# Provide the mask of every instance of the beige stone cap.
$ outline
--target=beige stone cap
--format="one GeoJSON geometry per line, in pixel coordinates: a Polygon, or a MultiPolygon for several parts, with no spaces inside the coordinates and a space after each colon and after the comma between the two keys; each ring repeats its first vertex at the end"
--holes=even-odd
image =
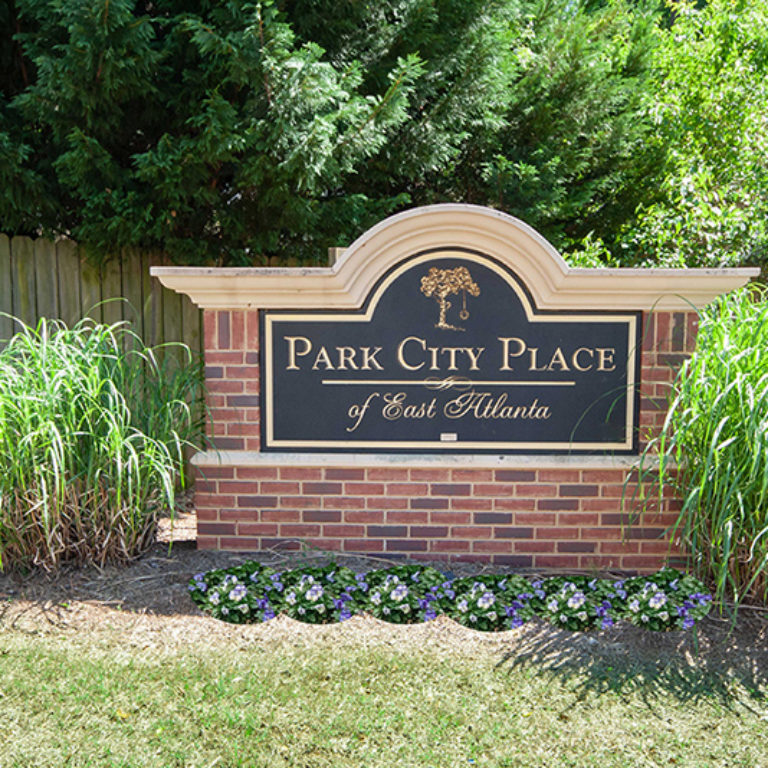
{"type": "MultiPolygon", "coordinates": [[[[633,455],[616,456],[606,455],[515,455],[481,454],[461,455],[449,454],[372,454],[350,453],[280,453],[248,451],[211,451],[195,453],[191,462],[204,473],[206,468],[217,467],[311,467],[388,468],[483,469],[512,469],[532,471],[538,469],[602,469],[631,470],[639,465],[640,457],[633,455]]],[[[648,458],[647,465],[651,470],[659,463],[653,458],[648,458]]]]}
{"type": "Polygon", "coordinates": [[[759,274],[758,268],[716,269],[590,269],[569,267],[549,242],[524,222],[494,209],[466,204],[442,204],[412,209],[383,220],[358,238],[330,268],[219,268],[153,267],[151,271],[166,287],[190,296],[195,304],[206,309],[360,309],[380,276],[408,257],[427,250],[454,256],[457,249],[468,249],[493,257],[514,271],[530,290],[538,310],[689,310],[706,305],[718,296],[740,287],[759,274]]]}

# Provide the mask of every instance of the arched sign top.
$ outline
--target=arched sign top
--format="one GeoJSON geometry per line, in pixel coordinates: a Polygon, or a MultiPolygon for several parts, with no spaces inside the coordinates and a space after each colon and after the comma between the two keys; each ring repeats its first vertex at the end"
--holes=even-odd
{"type": "Polygon", "coordinates": [[[641,310],[658,309],[688,310],[693,306],[703,306],[719,295],[739,287],[760,272],[756,269],[592,269],[570,268],[546,239],[521,220],[490,208],[463,204],[441,204],[408,210],[383,220],[354,241],[332,267],[220,268],[154,267],[151,272],[167,287],[190,296],[203,309],[357,309],[363,306],[380,278],[400,262],[417,252],[464,249],[482,252],[518,274],[539,309],[641,310]]]}

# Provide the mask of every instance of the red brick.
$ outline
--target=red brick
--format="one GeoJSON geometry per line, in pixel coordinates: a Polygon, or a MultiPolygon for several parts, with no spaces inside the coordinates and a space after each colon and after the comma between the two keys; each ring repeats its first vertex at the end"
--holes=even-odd
{"type": "Polygon", "coordinates": [[[554,527],[539,527],[535,529],[534,537],[538,539],[550,539],[571,540],[578,537],[578,529],[559,527],[552,526],[554,527]]]}
{"type": "Polygon", "coordinates": [[[202,522],[198,521],[197,526],[198,535],[214,535],[218,536],[225,535],[234,535],[236,532],[236,523],[212,522],[202,522]]]}
{"type": "Polygon", "coordinates": [[[344,493],[352,495],[379,496],[384,495],[385,491],[385,487],[383,483],[355,482],[346,482],[344,485],[344,493]]]}
{"type": "Polygon", "coordinates": [[[362,497],[350,497],[342,495],[343,496],[327,496],[323,498],[323,508],[336,509],[361,509],[365,507],[366,498],[362,497]]]}
{"type": "Polygon", "coordinates": [[[395,509],[404,510],[409,508],[409,503],[410,501],[408,497],[386,497],[369,497],[366,501],[366,508],[370,509],[387,510],[395,509]]]}
{"type": "Polygon", "coordinates": [[[222,379],[211,381],[207,388],[209,393],[222,394],[240,394],[243,390],[243,382],[239,381],[231,381],[222,379]]]}
{"type": "Polygon", "coordinates": [[[410,528],[410,537],[421,537],[433,539],[440,538],[448,537],[448,526],[434,526],[412,525],[410,528]]]}
{"type": "Polygon", "coordinates": [[[444,510],[449,508],[449,498],[429,497],[427,498],[414,498],[410,500],[410,508],[413,509],[436,510],[444,510]]]}
{"type": "Polygon", "coordinates": [[[531,539],[533,536],[533,529],[529,527],[496,527],[494,530],[494,537],[501,539],[531,539]]]}
{"type": "Polygon", "coordinates": [[[518,498],[499,498],[494,499],[493,506],[494,510],[523,511],[531,511],[535,509],[537,504],[536,500],[532,499],[518,498]]]}
{"type": "Polygon", "coordinates": [[[206,363],[210,365],[224,365],[231,364],[242,365],[244,358],[242,352],[236,351],[226,351],[210,352],[210,351],[206,353],[206,363]]]}
{"type": "Polygon", "coordinates": [[[450,480],[450,470],[446,469],[410,469],[409,474],[410,480],[416,482],[426,481],[428,482],[433,481],[444,482],[450,480]]]}
{"type": "Polygon", "coordinates": [[[344,551],[363,552],[383,552],[383,542],[379,540],[372,540],[365,538],[359,539],[345,539],[343,542],[343,547],[344,551]]]}
{"type": "Polygon", "coordinates": [[[479,512],[474,514],[474,522],[477,524],[511,524],[512,520],[512,513],[488,512],[479,512]]]}
{"type": "Polygon", "coordinates": [[[469,496],[471,493],[471,484],[457,484],[435,483],[430,486],[430,494],[433,496],[469,496]]]}
{"type": "Polygon", "coordinates": [[[198,535],[196,541],[196,546],[198,550],[214,550],[219,549],[219,539],[215,537],[206,536],[202,536],[198,535]]]}
{"type": "Polygon", "coordinates": [[[508,554],[496,554],[492,556],[492,562],[495,564],[518,569],[529,568],[533,567],[533,557],[528,555],[508,554]]]}
{"type": "Polygon", "coordinates": [[[621,470],[584,470],[581,474],[581,481],[587,483],[623,483],[625,478],[625,472],[621,470]]]}
{"type": "Polygon", "coordinates": [[[557,551],[563,553],[593,553],[596,549],[596,545],[594,542],[582,541],[561,541],[557,543],[557,551]]]}
{"type": "Polygon", "coordinates": [[[243,349],[245,345],[244,342],[245,330],[244,315],[244,311],[232,311],[230,317],[231,349],[243,349]]]}
{"type": "Polygon", "coordinates": [[[431,514],[427,511],[387,511],[386,518],[387,523],[394,523],[409,524],[413,523],[420,524],[425,524],[429,522],[431,514]]]}
{"type": "Polygon", "coordinates": [[[203,467],[199,468],[196,468],[196,472],[206,479],[210,479],[214,478],[221,479],[231,479],[235,477],[234,473],[235,471],[233,467],[203,467]]]}
{"type": "Polygon", "coordinates": [[[218,349],[230,349],[230,313],[226,311],[217,311],[217,345],[218,349]]]}
{"type": "Polygon", "coordinates": [[[456,525],[451,527],[450,534],[452,538],[481,539],[488,538],[489,534],[489,530],[487,526],[468,526],[456,525]]]}
{"type": "Polygon", "coordinates": [[[343,512],[343,521],[351,523],[381,523],[384,519],[384,511],[364,510],[349,510],[343,512]]]}
{"type": "Polygon", "coordinates": [[[556,486],[550,485],[529,484],[517,485],[517,496],[540,497],[552,497],[556,495],[556,486]]]}
{"type": "Polygon", "coordinates": [[[325,468],[325,480],[355,480],[362,481],[365,477],[365,470],[361,468],[325,468]]]}
{"type": "Polygon", "coordinates": [[[405,496],[409,497],[426,495],[428,491],[428,485],[425,483],[391,483],[386,485],[386,494],[389,496],[405,496]]]}
{"type": "Polygon", "coordinates": [[[280,525],[280,536],[296,538],[302,538],[319,536],[321,533],[321,525],[305,524],[298,524],[284,523],[280,525]]]}
{"type": "Polygon", "coordinates": [[[430,550],[436,552],[468,552],[470,549],[470,543],[471,542],[453,539],[449,539],[445,540],[434,540],[430,542],[430,550]]]}
{"type": "Polygon", "coordinates": [[[386,551],[403,552],[428,551],[428,543],[426,540],[406,539],[394,539],[386,541],[386,551]]]}
{"type": "Polygon", "coordinates": [[[268,540],[251,537],[225,537],[220,539],[220,548],[223,550],[234,550],[254,552],[258,551],[265,547],[264,542],[268,540]]]}
{"type": "Polygon", "coordinates": [[[333,524],[323,524],[322,531],[323,536],[330,536],[338,538],[357,538],[365,536],[365,525],[333,524]]]}
{"type": "Polygon", "coordinates": [[[195,494],[195,503],[196,507],[213,507],[234,506],[235,502],[235,497],[231,496],[226,496],[218,494],[195,494]]]}
{"type": "Polygon", "coordinates": [[[279,506],[285,508],[305,509],[318,508],[322,506],[323,501],[323,497],[319,496],[305,496],[281,496],[279,499],[279,506]]]}
{"type": "Polygon", "coordinates": [[[506,484],[502,483],[476,483],[474,486],[474,494],[478,496],[487,496],[491,497],[506,496],[513,496],[518,486],[511,483],[506,484]]]}
{"type": "Polygon", "coordinates": [[[266,480],[278,478],[278,469],[273,467],[239,467],[237,470],[237,475],[238,479],[253,479],[266,480]]]}
{"type": "Polygon", "coordinates": [[[303,492],[307,494],[331,494],[340,495],[344,489],[340,482],[303,482],[303,492]]]}
{"type": "Polygon", "coordinates": [[[547,514],[539,512],[517,512],[514,517],[514,521],[516,524],[527,525],[549,525],[555,521],[555,517],[551,514],[547,514]]]}
{"type": "Polygon", "coordinates": [[[436,524],[444,524],[455,525],[468,524],[472,521],[472,516],[470,512],[448,511],[436,511],[429,512],[429,522],[436,524]]]}
{"type": "Polygon", "coordinates": [[[472,552],[512,552],[513,548],[513,543],[510,541],[472,541],[472,552]]]}
{"type": "Polygon", "coordinates": [[[550,482],[555,483],[578,483],[580,479],[580,470],[574,470],[557,469],[549,470],[543,469],[538,471],[538,481],[544,483],[550,482]]]}
{"type": "Polygon", "coordinates": [[[495,480],[498,482],[534,482],[536,478],[536,472],[528,470],[500,470],[495,470],[495,480]]]}
{"type": "Polygon", "coordinates": [[[583,555],[581,559],[581,568],[586,570],[617,569],[620,567],[620,558],[616,556],[594,555],[583,555]]]}
{"type": "Polygon", "coordinates": [[[223,481],[219,481],[219,493],[240,494],[249,494],[258,493],[259,489],[259,482],[250,481],[252,482],[235,480],[231,481],[223,481]]]}
{"type": "Polygon", "coordinates": [[[280,480],[318,480],[322,478],[322,468],[294,467],[281,467],[279,471],[280,480]]]}
{"type": "Polygon", "coordinates": [[[639,552],[639,546],[637,543],[633,543],[620,541],[601,541],[599,545],[599,552],[606,554],[616,554],[635,553],[639,552]]]}
{"type": "Polygon", "coordinates": [[[237,496],[237,506],[242,507],[246,507],[273,508],[278,506],[278,499],[274,496],[255,495],[251,496],[237,496]]]}
{"type": "Polygon", "coordinates": [[[454,510],[469,511],[477,510],[478,511],[482,511],[491,510],[493,507],[493,499],[484,499],[460,497],[454,497],[450,499],[450,508],[454,510]]]}
{"type": "Polygon", "coordinates": [[[538,499],[536,505],[537,510],[546,511],[578,510],[579,506],[579,502],[578,499],[568,498],[559,498],[555,499],[538,499]]]}
{"type": "Polygon", "coordinates": [[[278,525],[275,523],[239,523],[237,529],[238,536],[276,536],[278,533],[278,525]]]}
{"type": "Polygon", "coordinates": [[[564,497],[594,497],[598,496],[598,485],[563,484],[559,486],[559,496],[564,497]]]}
{"type": "Polygon", "coordinates": [[[599,524],[599,515],[595,513],[581,512],[560,512],[557,517],[557,521],[558,525],[590,525],[595,526],[599,524]]]}
{"type": "Polygon", "coordinates": [[[470,469],[451,469],[451,481],[484,482],[491,482],[494,478],[494,470],[470,469]]]}
{"type": "Polygon", "coordinates": [[[369,525],[367,529],[367,535],[371,537],[392,538],[403,537],[407,536],[407,526],[403,525],[369,525]]]}
{"type": "Polygon", "coordinates": [[[658,570],[665,564],[665,558],[657,555],[626,555],[621,558],[621,567],[628,570],[632,569],[636,569],[641,572],[648,573],[658,570]]]}
{"type": "Polygon", "coordinates": [[[231,365],[226,367],[225,372],[226,378],[231,379],[237,379],[241,380],[258,378],[259,374],[259,370],[257,366],[237,366],[231,365]]]}
{"type": "Polygon", "coordinates": [[[203,521],[214,521],[219,519],[219,510],[214,508],[215,509],[196,509],[196,518],[198,522],[203,521]]]}
{"type": "Polygon", "coordinates": [[[554,541],[518,540],[514,542],[514,552],[539,553],[551,553],[555,551],[556,542],[554,541]]]}
{"type": "Polygon", "coordinates": [[[301,512],[298,510],[291,510],[283,509],[275,510],[265,509],[260,511],[260,520],[265,521],[292,522],[299,522],[301,519],[301,512]]]}
{"type": "Polygon", "coordinates": [[[388,468],[368,468],[367,479],[370,481],[408,481],[408,469],[388,468]]]}
{"type": "Polygon", "coordinates": [[[335,510],[321,510],[313,509],[311,510],[305,510],[302,514],[302,520],[306,523],[329,522],[340,522],[342,517],[341,511],[335,510]]]}

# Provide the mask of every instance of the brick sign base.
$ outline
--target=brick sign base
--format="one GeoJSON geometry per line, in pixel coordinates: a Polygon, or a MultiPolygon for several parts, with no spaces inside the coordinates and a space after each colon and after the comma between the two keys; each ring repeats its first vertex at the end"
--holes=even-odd
{"type": "MultiPolygon", "coordinates": [[[[279,455],[259,453],[258,311],[206,311],[205,316],[206,375],[215,445],[220,451],[197,465],[196,489],[199,548],[261,550],[278,547],[294,551],[306,546],[348,553],[363,553],[428,560],[449,559],[489,562],[523,568],[654,570],[666,561],[672,550],[663,533],[675,519],[676,499],[638,503],[641,491],[647,497],[655,492],[631,483],[633,457],[573,456],[544,457],[410,456],[279,455]]],[[[695,312],[644,313],[640,430],[656,430],[664,420],[666,399],[674,372],[694,343],[697,317],[695,312]]]]}
{"type": "MultiPolygon", "coordinates": [[[[651,484],[637,485],[638,455],[646,441],[660,429],[675,372],[694,347],[698,308],[748,281],[758,270],[710,270],[570,269],[542,237],[522,222],[490,209],[461,205],[439,205],[408,211],[381,222],[362,236],[331,267],[255,269],[153,268],[153,273],[167,286],[188,295],[205,310],[205,353],[212,448],[194,457],[199,548],[253,551],[314,549],[391,558],[477,561],[524,569],[651,571],[682,557],[667,534],[680,503],[672,497],[659,501],[651,484]],[[303,375],[313,376],[308,356],[310,331],[281,331],[270,336],[271,318],[320,316],[369,317],[392,275],[403,274],[414,254],[437,254],[449,268],[428,270],[430,257],[418,256],[424,272],[421,293],[414,278],[413,299],[401,302],[382,317],[403,315],[416,329],[407,331],[411,350],[426,349],[435,327],[454,348],[476,331],[464,330],[481,314],[508,308],[503,295],[472,281],[483,272],[475,263],[497,264],[534,324],[585,317],[577,351],[568,359],[579,373],[594,359],[596,371],[609,369],[614,359],[590,344],[590,334],[603,318],[632,314],[639,319],[640,362],[634,342],[624,362],[626,428],[615,454],[589,439],[577,445],[529,441],[530,451],[486,447],[480,441],[461,451],[461,435],[439,434],[458,443],[444,446],[427,437],[433,452],[423,454],[404,424],[402,450],[389,438],[390,453],[366,437],[366,445],[334,439],[272,440],[271,421],[262,417],[296,401],[277,389],[301,366],[303,375]],[[417,312],[441,287],[436,277],[444,272],[464,276],[451,295],[440,296],[437,326],[418,319],[417,312]],[[276,363],[280,376],[273,380],[260,368],[264,361],[277,359],[259,348],[263,337],[290,344],[290,364],[276,363]],[[481,254],[465,269],[453,268],[468,254],[481,254]]],[[[476,381],[480,386],[528,388],[552,386],[546,368],[541,381],[476,381]]],[[[333,372],[338,391],[359,374],[340,357],[333,372]]],[[[388,342],[362,333],[357,343],[375,357],[374,346],[388,342]]],[[[490,345],[522,332],[513,322],[510,330],[488,334],[490,345]]],[[[364,378],[392,376],[371,362],[364,378]]],[[[433,384],[433,380],[384,382],[407,387],[433,384]]],[[[400,378],[417,367],[401,356],[400,378]]],[[[598,394],[585,388],[584,407],[598,394]]],[[[357,391],[379,382],[357,380],[357,391]]],[[[328,409],[312,428],[328,421],[328,409]]],[[[312,408],[304,408],[302,419],[312,418],[312,408]]],[[[561,419],[573,415],[560,405],[561,419]]],[[[508,445],[495,439],[488,446],[508,445]]]]}

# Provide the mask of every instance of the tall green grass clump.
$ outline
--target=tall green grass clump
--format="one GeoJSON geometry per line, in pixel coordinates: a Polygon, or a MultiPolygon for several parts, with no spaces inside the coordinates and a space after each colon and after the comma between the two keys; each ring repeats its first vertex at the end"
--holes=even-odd
{"type": "Polygon", "coordinates": [[[101,325],[87,319],[70,328],[57,321],[41,320],[36,329],[24,326],[0,352],[0,568],[40,566],[50,570],[65,562],[79,564],[130,561],[154,542],[158,517],[174,511],[177,491],[185,486],[185,450],[201,436],[199,400],[203,386],[200,365],[182,345],[173,350],[146,347],[126,324],[101,325]],[[178,363],[180,349],[186,362],[178,363]]]}
{"type": "Polygon", "coordinates": [[[746,599],[768,600],[768,306],[765,288],[753,285],[717,300],[701,312],[696,350],[677,375],[673,395],[663,431],[650,447],[660,454],[659,486],[672,485],[683,505],[673,529],[690,555],[697,575],[711,582],[718,599],[731,599],[737,604],[746,599]]]}

